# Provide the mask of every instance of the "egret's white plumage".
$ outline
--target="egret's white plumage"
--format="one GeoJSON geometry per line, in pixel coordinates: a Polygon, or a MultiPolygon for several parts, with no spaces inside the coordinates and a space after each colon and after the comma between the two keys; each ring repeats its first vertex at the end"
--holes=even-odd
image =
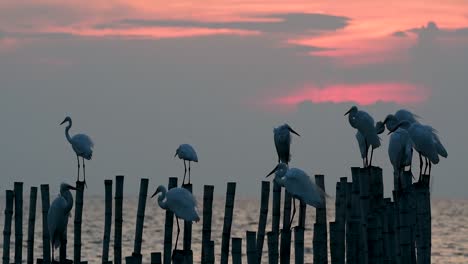
{"type": "Polygon", "coordinates": [[[365,146],[364,150],[365,148],[366,158],[369,147],[371,147],[371,158],[369,164],[369,167],[372,163],[373,150],[381,146],[381,144],[374,121],[374,120],[367,112],[359,110],[356,106],[352,106],[349,111],[344,114],[349,115],[348,118],[350,125],[361,133],[364,138],[365,146]]]}
{"type": "MultiPolygon", "coordinates": [[[[279,163],[267,176],[267,177],[275,172],[275,177],[274,179],[279,185],[284,187],[294,198],[299,200],[309,205],[318,208],[322,208],[325,204],[326,193],[318,186],[315,183],[303,170],[296,168],[288,168],[288,165],[284,163],[279,163]]],[[[291,224],[295,213],[295,202],[293,212],[291,219],[291,224]]]]}
{"type": "Polygon", "coordinates": [[[79,157],[82,157],[84,182],[86,183],[85,170],[85,160],[91,160],[92,158],[94,143],[88,135],[84,134],[77,134],[72,137],[70,136],[69,131],[72,126],[72,119],[68,116],[62,121],[61,125],[67,122],[69,123],[65,129],[65,134],[66,138],[71,145],[77,157],[78,167],[78,172],[77,181],[79,181],[79,176],[80,164],[79,157]]]}
{"type": "MultiPolygon", "coordinates": [[[[359,148],[361,155],[362,160],[363,158],[363,163],[365,167],[366,165],[366,158],[368,150],[367,148],[366,150],[366,142],[364,137],[362,133],[358,130],[356,134],[356,139],[358,143],[359,148]]],[[[375,126],[377,134],[380,134],[384,132],[385,130],[385,126],[382,122],[378,121],[375,126]]]]}
{"type": "Polygon", "coordinates": [[[273,129],[275,147],[277,152],[278,158],[278,163],[282,162],[288,164],[290,160],[290,154],[291,134],[289,133],[293,133],[299,136],[300,136],[297,132],[292,129],[288,124],[284,124],[280,126],[273,129]]]}
{"type": "Polygon", "coordinates": [[[66,234],[68,222],[69,215],[71,210],[73,206],[73,198],[69,190],[75,190],[75,187],[72,186],[65,183],[62,183],[60,187],[60,194],[55,198],[50,207],[48,213],[47,217],[48,225],[48,229],[50,237],[50,241],[52,246],[52,258],[54,258],[54,249],[58,248],[63,240],[66,239],[66,234]]]}
{"type": "Polygon", "coordinates": [[[188,161],[189,167],[188,172],[189,170],[189,184],[190,182],[191,166],[191,162],[198,162],[198,158],[197,154],[194,149],[190,144],[181,144],[177,149],[175,154],[174,157],[178,156],[179,158],[183,160],[184,164],[184,169],[185,169],[184,173],[183,184],[185,183],[185,179],[187,170],[186,161],[188,161]]]}
{"type": "Polygon", "coordinates": [[[193,195],[187,189],[177,187],[173,188],[168,191],[163,185],[160,185],[152,196],[153,197],[160,193],[162,194],[158,198],[158,203],[161,208],[172,212],[175,214],[178,228],[176,241],[175,248],[177,248],[177,244],[180,231],[178,220],[180,218],[186,221],[194,222],[192,221],[198,222],[200,218],[197,211],[197,204],[195,199],[193,195]]]}

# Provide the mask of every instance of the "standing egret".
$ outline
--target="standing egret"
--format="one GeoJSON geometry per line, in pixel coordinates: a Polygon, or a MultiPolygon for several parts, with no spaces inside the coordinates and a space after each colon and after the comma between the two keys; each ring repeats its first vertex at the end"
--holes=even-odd
{"type": "Polygon", "coordinates": [[[177,236],[175,245],[175,249],[177,249],[178,239],[180,231],[179,222],[179,218],[184,219],[182,220],[193,222],[193,221],[198,222],[200,218],[197,211],[197,206],[196,201],[192,194],[188,190],[179,187],[173,188],[168,191],[166,189],[163,185],[160,185],[155,192],[151,197],[155,196],[161,192],[161,194],[158,198],[158,203],[161,208],[172,212],[175,214],[177,223],[177,236]]]}
{"type": "Polygon", "coordinates": [[[274,137],[274,141],[278,157],[278,163],[282,162],[288,164],[290,160],[290,154],[291,134],[289,133],[293,133],[299,136],[300,136],[297,132],[292,129],[288,124],[285,124],[273,129],[274,137]]]}
{"type": "Polygon", "coordinates": [[[373,150],[381,145],[379,136],[378,136],[376,128],[374,124],[374,120],[367,112],[358,110],[357,106],[352,106],[344,115],[349,115],[348,119],[351,126],[356,129],[361,133],[364,138],[366,154],[366,160],[368,160],[368,166],[372,166],[373,150]],[[370,162],[367,157],[368,153],[368,149],[371,145],[371,155],[370,162]]]}
{"type": "Polygon", "coordinates": [[[187,144],[181,144],[177,149],[175,154],[174,157],[178,156],[179,158],[183,160],[184,164],[184,169],[185,169],[184,173],[183,184],[185,183],[185,179],[187,171],[186,162],[187,161],[188,161],[189,169],[188,168],[189,176],[189,185],[190,183],[190,178],[191,166],[190,162],[192,161],[194,162],[198,162],[198,158],[196,153],[194,149],[191,145],[187,144]]]}
{"type": "Polygon", "coordinates": [[[50,207],[47,215],[48,227],[52,249],[52,260],[54,260],[54,249],[58,248],[64,239],[66,239],[66,234],[68,222],[69,214],[73,206],[73,198],[69,190],[76,190],[76,188],[63,182],[60,186],[60,193],[57,198],[55,198],[50,207]]]}
{"type": "Polygon", "coordinates": [[[438,139],[437,131],[431,127],[426,125],[422,125],[419,123],[411,123],[405,120],[406,121],[401,121],[391,130],[390,130],[389,134],[394,132],[400,127],[407,130],[413,144],[414,149],[419,153],[420,163],[420,176],[419,180],[421,180],[423,163],[422,156],[427,157],[426,163],[426,167],[429,166],[429,176],[431,173],[431,164],[438,164],[440,155],[446,158],[447,157],[447,153],[441,144],[439,137],[438,139]],[[445,152],[441,154],[441,146],[445,152]]]}
{"type": "MultiPolygon", "coordinates": [[[[363,166],[365,167],[367,163],[366,157],[368,150],[367,148],[366,150],[366,144],[365,139],[362,133],[358,131],[357,131],[356,135],[356,139],[358,143],[359,148],[361,155],[362,160],[363,158],[363,166]]],[[[384,122],[378,121],[375,126],[377,134],[382,134],[385,130],[385,125],[382,123],[384,122]]]]}
{"type": "Polygon", "coordinates": [[[269,177],[271,174],[275,173],[274,181],[285,188],[293,197],[293,213],[289,225],[290,228],[296,212],[295,198],[309,205],[318,208],[322,208],[325,204],[325,199],[326,195],[324,191],[318,186],[314,182],[305,172],[299,169],[295,168],[288,168],[288,165],[284,163],[280,163],[265,177],[269,177]]]}
{"type": "Polygon", "coordinates": [[[403,121],[405,120],[409,122],[409,123],[413,123],[418,122],[419,116],[414,114],[408,110],[404,109],[399,109],[401,110],[396,111],[395,115],[394,113],[395,118],[399,121],[403,121]]]}
{"type": "Polygon", "coordinates": [[[85,160],[91,160],[93,152],[94,143],[88,135],[84,134],[77,134],[72,137],[70,136],[69,131],[72,125],[72,120],[68,115],[60,125],[65,124],[63,123],[69,122],[65,130],[65,134],[66,138],[71,145],[76,155],[78,164],[78,170],[77,181],[79,181],[80,168],[80,164],[79,157],[83,158],[82,159],[83,165],[83,170],[84,182],[86,186],[85,167],[85,160]]]}

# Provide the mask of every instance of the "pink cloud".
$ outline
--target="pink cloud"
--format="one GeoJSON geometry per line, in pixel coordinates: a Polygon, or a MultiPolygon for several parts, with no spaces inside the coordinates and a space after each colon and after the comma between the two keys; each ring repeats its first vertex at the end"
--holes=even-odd
{"type": "Polygon", "coordinates": [[[268,104],[287,106],[293,106],[305,101],[310,101],[314,103],[336,103],[351,102],[363,105],[369,105],[378,102],[391,102],[401,104],[406,104],[421,103],[427,101],[431,93],[425,87],[404,83],[366,83],[364,84],[342,84],[332,85],[324,88],[308,87],[298,90],[286,95],[268,100],[268,104]]]}

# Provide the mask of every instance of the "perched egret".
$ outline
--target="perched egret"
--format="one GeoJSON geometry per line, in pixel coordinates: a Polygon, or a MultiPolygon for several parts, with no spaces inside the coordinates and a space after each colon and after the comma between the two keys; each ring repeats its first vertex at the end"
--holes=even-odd
{"type": "Polygon", "coordinates": [[[156,190],[152,197],[156,196],[157,194],[161,192],[161,194],[158,198],[158,203],[161,208],[172,212],[175,214],[177,223],[177,236],[175,245],[175,249],[177,249],[178,239],[180,231],[179,222],[178,223],[179,218],[184,219],[182,220],[193,222],[193,221],[198,222],[200,218],[197,211],[197,206],[196,201],[192,194],[188,190],[179,187],[173,188],[168,191],[166,189],[162,184],[156,190]]]}
{"type": "MultiPolygon", "coordinates": [[[[361,155],[361,157],[363,160],[363,166],[365,167],[367,163],[366,156],[368,152],[368,149],[366,149],[366,144],[365,139],[362,133],[358,131],[357,130],[356,136],[356,140],[357,140],[361,155]]],[[[375,126],[377,134],[382,134],[385,130],[385,125],[382,123],[384,122],[378,121],[375,126]]]]}
{"type": "Polygon", "coordinates": [[[278,163],[282,162],[288,164],[290,160],[290,154],[291,134],[289,133],[293,133],[299,136],[300,136],[297,132],[292,129],[288,124],[285,124],[273,129],[274,137],[274,141],[278,157],[278,163]]]}
{"type": "Polygon", "coordinates": [[[395,115],[394,113],[395,118],[399,121],[403,121],[405,120],[409,122],[410,123],[414,123],[419,121],[417,120],[421,118],[418,115],[414,114],[408,110],[404,109],[399,109],[401,110],[396,111],[395,115]]]}
{"type": "Polygon", "coordinates": [[[85,160],[91,160],[93,152],[94,143],[88,135],[84,134],[77,134],[72,137],[70,136],[69,131],[72,125],[72,120],[68,115],[60,125],[65,124],[63,123],[69,122],[65,130],[65,134],[66,138],[71,145],[73,150],[76,154],[78,165],[78,170],[77,181],[79,181],[80,168],[80,164],[79,157],[83,158],[82,159],[83,165],[83,170],[84,182],[86,185],[85,168],[85,160]]]}
{"type": "Polygon", "coordinates": [[[395,115],[388,115],[383,122],[387,127],[389,131],[395,131],[391,134],[389,142],[388,151],[389,158],[394,170],[394,185],[396,189],[401,183],[400,181],[401,173],[406,166],[410,166],[410,172],[411,170],[412,159],[413,151],[413,144],[410,137],[408,131],[402,128],[395,129],[399,122],[395,115]]]}
{"type": "Polygon", "coordinates": [[[189,166],[188,170],[189,174],[189,185],[190,183],[190,178],[191,166],[190,162],[192,161],[194,162],[198,162],[198,158],[196,153],[194,149],[191,145],[187,144],[181,144],[177,149],[175,154],[174,157],[178,156],[179,158],[183,160],[184,164],[184,169],[185,169],[184,173],[183,184],[185,183],[185,179],[187,171],[186,162],[187,160],[188,162],[188,166],[189,166]]]}
{"type": "Polygon", "coordinates": [[[58,248],[63,240],[66,239],[66,234],[68,222],[69,214],[73,206],[73,198],[71,192],[68,190],[76,190],[76,188],[63,182],[60,186],[60,193],[57,198],[55,198],[50,207],[48,213],[47,217],[49,234],[52,247],[52,258],[54,261],[54,249],[58,248]]]}
{"type": "Polygon", "coordinates": [[[372,166],[373,150],[381,145],[379,136],[378,136],[376,128],[374,124],[374,120],[367,112],[359,110],[356,106],[352,106],[345,114],[345,116],[349,114],[348,119],[351,126],[356,129],[361,133],[364,138],[364,144],[366,152],[366,160],[368,160],[368,166],[372,166]],[[368,158],[368,150],[371,145],[371,157],[369,162],[368,158]]]}
{"type": "Polygon", "coordinates": [[[431,164],[438,164],[440,159],[439,160],[439,155],[440,155],[446,158],[447,157],[447,153],[443,147],[437,134],[437,131],[431,127],[426,125],[422,125],[419,123],[411,123],[405,120],[406,121],[401,121],[391,130],[390,130],[389,134],[394,132],[400,127],[407,130],[413,144],[414,149],[419,153],[420,163],[420,181],[421,179],[423,163],[422,156],[428,159],[426,162],[426,167],[429,166],[429,176],[431,173],[431,164]],[[444,151],[443,156],[440,153],[442,147],[444,151]]]}
{"type": "Polygon", "coordinates": [[[293,212],[290,222],[289,226],[290,228],[296,211],[295,201],[294,199],[297,199],[309,205],[318,208],[322,208],[325,204],[325,199],[326,195],[324,191],[318,186],[314,182],[305,172],[299,169],[295,168],[288,168],[288,165],[284,163],[280,163],[265,177],[269,177],[271,174],[275,173],[275,177],[274,179],[279,185],[284,187],[293,197],[293,212]]]}

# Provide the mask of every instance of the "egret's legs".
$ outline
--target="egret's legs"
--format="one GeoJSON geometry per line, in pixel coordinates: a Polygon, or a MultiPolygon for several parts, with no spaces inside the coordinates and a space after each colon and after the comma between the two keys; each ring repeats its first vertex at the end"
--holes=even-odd
{"type": "Polygon", "coordinates": [[[365,140],[365,144],[366,158],[366,163],[364,167],[367,167],[368,165],[369,160],[368,159],[368,147],[367,140],[365,140]]]}
{"type": "Polygon", "coordinates": [[[55,243],[52,243],[52,264],[54,261],[54,245],[53,244],[55,243]]]}
{"type": "Polygon", "coordinates": [[[185,182],[186,173],[187,171],[186,164],[185,160],[183,160],[184,164],[184,176],[182,184],[182,186],[185,182]]]}
{"type": "Polygon", "coordinates": [[[191,179],[190,181],[191,169],[191,164],[190,160],[188,161],[189,165],[189,170],[188,168],[189,174],[189,185],[190,183],[191,179]]]}
{"type": "Polygon", "coordinates": [[[426,157],[424,157],[425,162],[424,175],[427,173],[428,163],[428,158],[426,157]]]}
{"type": "Polygon", "coordinates": [[[419,181],[421,181],[422,172],[423,162],[422,156],[420,152],[418,152],[419,154],[420,164],[420,168],[419,181]]]}
{"type": "Polygon", "coordinates": [[[289,227],[291,230],[293,220],[296,212],[296,209],[295,198],[292,198],[293,204],[293,212],[290,220],[289,227]]]}
{"type": "Polygon", "coordinates": [[[432,165],[430,161],[429,162],[429,177],[431,174],[431,165],[432,165]]]}
{"type": "Polygon", "coordinates": [[[77,181],[79,181],[80,167],[80,163],[78,155],[77,156],[78,169],[77,176],[77,181]]]}
{"type": "Polygon", "coordinates": [[[178,241],[179,236],[180,232],[179,220],[177,216],[176,218],[177,226],[177,233],[175,245],[175,250],[177,249],[178,241]]]}
{"type": "Polygon", "coordinates": [[[85,162],[84,158],[82,158],[83,162],[83,168],[84,182],[85,187],[87,188],[86,180],[85,173],[85,162]]]}
{"type": "Polygon", "coordinates": [[[372,167],[373,152],[374,148],[372,146],[371,148],[371,156],[369,164],[370,167],[372,167]]]}

